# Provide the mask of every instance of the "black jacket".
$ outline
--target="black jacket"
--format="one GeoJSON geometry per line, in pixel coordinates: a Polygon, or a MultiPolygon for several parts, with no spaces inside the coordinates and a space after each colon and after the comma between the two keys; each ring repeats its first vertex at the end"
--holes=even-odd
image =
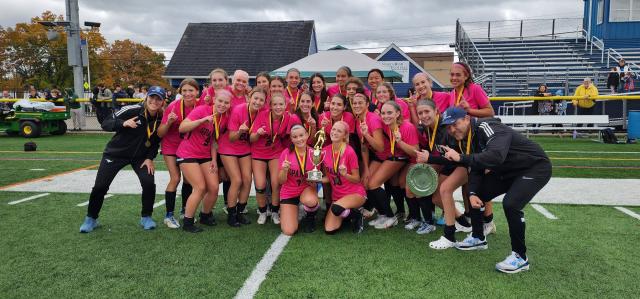
{"type": "Polygon", "coordinates": [[[117,112],[111,114],[101,123],[103,130],[116,133],[106,146],[103,154],[121,158],[145,158],[153,160],[157,155],[161,138],[157,136],[157,129],[161,123],[162,114],[159,110],[155,118],[147,114],[148,120],[145,116],[145,110],[142,104],[137,104],[124,107],[117,112]],[[137,116],[138,117],[137,124],[137,128],[122,127],[125,121],[137,116]],[[155,124],[156,131],[151,135],[150,142],[150,147],[146,147],[145,144],[148,140],[147,135],[147,125],[152,132],[155,124]]]}
{"type": "Polygon", "coordinates": [[[551,163],[543,149],[537,144],[496,119],[491,118],[481,119],[471,118],[471,124],[472,136],[471,155],[461,155],[461,163],[469,167],[469,192],[474,193],[478,190],[480,183],[485,172],[485,170],[489,170],[500,175],[505,178],[515,177],[539,163],[551,163]]]}

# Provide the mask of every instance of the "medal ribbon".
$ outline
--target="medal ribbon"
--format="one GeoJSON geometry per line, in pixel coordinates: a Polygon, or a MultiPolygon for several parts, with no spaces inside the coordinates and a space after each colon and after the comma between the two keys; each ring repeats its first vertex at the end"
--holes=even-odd
{"type": "MultiPolygon", "coordinates": [[[[269,115],[269,119],[270,131],[272,135],[272,143],[274,143],[277,137],[278,133],[278,132],[275,132],[274,129],[272,118],[272,112],[270,112],[269,115]]],[[[279,131],[282,129],[282,125],[284,121],[284,115],[283,115],[279,125],[278,130],[279,131]]]]}
{"type": "Polygon", "coordinates": [[[430,130],[430,128],[427,128],[428,131],[430,135],[429,146],[429,151],[431,151],[433,150],[433,146],[435,141],[435,137],[437,133],[437,130],[439,122],[439,115],[436,115],[435,127],[432,133],[430,130]]]}
{"type": "Polygon", "coordinates": [[[290,97],[290,98],[294,98],[295,101],[294,110],[297,109],[298,105],[298,103],[300,96],[300,90],[297,91],[295,99],[293,96],[291,90],[289,86],[287,86],[287,91],[290,97]]]}
{"type": "MultiPolygon", "coordinates": [[[[471,139],[472,135],[471,133],[471,129],[469,129],[468,137],[467,138],[466,151],[466,155],[468,155],[470,154],[471,144],[471,139]]],[[[458,141],[459,147],[461,152],[462,150],[463,152],[461,141],[458,141]]]]}
{"type": "Polygon", "coordinates": [[[305,167],[307,159],[307,150],[305,145],[305,150],[302,160],[301,158],[298,151],[297,147],[294,147],[295,152],[298,163],[299,166],[302,174],[304,176],[306,168],[305,167]]]}
{"type": "Polygon", "coordinates": [[[155,133],[155,132],[157,128],[157,117],[153,122],[153,130],[150,129],[149,123],[149,119],[147,115],[147,111],[145,108],[145,118],[147,121],[147,132],[148,140],[150,140],[152,134],[155,133]]]}
{"type": "Polygon", "coordinates": [[[332,148],[333,166],[334,172],[337,176],[338,172],[338,169],[339,161],[343,153],[345,148],[345,144],[342,144],[337,152],[334,150],[334,144],[332,144],[332,148]]]}

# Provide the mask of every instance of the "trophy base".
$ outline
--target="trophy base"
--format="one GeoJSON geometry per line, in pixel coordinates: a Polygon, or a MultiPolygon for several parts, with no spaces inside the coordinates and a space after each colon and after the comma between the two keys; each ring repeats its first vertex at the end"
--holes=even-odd
{"type": "Polygon", "coordinates": [[[317,170],[313,170],[307,173],[307,181],[312,182],[318,183],[322,181],[322,179],[323,175],[321,171],[317,170]]]}

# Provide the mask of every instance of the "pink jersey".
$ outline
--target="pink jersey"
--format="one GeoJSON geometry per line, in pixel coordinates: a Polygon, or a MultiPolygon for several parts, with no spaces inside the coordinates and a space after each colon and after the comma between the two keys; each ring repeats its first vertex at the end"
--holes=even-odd
{"type": "Polygon", "coordinates": [[[312,161],[312,149],[308,147],[306,149],[306,161],[302,156],[301,158],[304,162],[304,168],[300,166],[301,164],[294,149],[290,151],[288,147],[280,154],[279,161],[279,169],[281,170],[285,160],[287,160],[291,163],[290,168],[287,174],[287,179],[285,183],[280,186],[280,199],[287,199],[299,197],[304,190],[305,189],[310,186],[307,182],[307,172],[314,168],[312,161]],[[300,170],[304,169],[304,172],[300,170]]]}
{"type": "Polygon", "coordinates": [[[286,111],[281,120],[275,120],[269,110],[265,110],[260,112],[257,116],[251,133],[257,133],[259,128],[263,128],[267,133],[251,144],[251,152],[252,158],[259,159],[276,159],[284,149],[285,145],[285,141],[289,139],[290,126],[292,126],[291,122],[297,120],[297,117],[293,117],[288,113],[286,111]]]}
{"type": "Polygon", "coordinates": [[[444,112],[450,105],[450,97],[449,93],[433,91],[432,94],[432,99],[436,106],[439,112],[444,112]]]}
{"type": "Polygon", "coordinates": [[[182,140],[182,137],[178,130],[180,124],[184,118],[188,116],[190,112],[194,110],[195,107],[191,107],[184,105],[184,100],[177,100],[170,103],[164,111],[162,119],[161,124],[167,124],[168,120],[169,114],[173,112],[177,115],[177,119],[172,123],[168,130],[166,134],[161,141],[161,149],[163,155],[175,155],[179,145],[182,140]]]}
{"type": "MultiPolygon", "coordinates": [[[[332,121],[331,116],[331,111],[327,111],[318,116],[319,120],[317,121],[318,127],[319,129],[321,126],[323,118],[324,119],[326,119],[330,120],[326,126],[324,128],[327,138],[326,142],[330,143],[331,142],[329,137],[333,124],[336,121],[332,121]]],[[[342,121],[346,122],[349,126],[349,133],[355,133],[355,119],[353,115],[349,112],[343,112],[343,116],[341,118],[342,121]]]]}
{"type": "MultiPolygon", "coordinates": [[[[490,105],[488,97],[482,87],[472,82],[469,86],[464,88],[462,96],[467,102],[472,109],[479,109],[487,107],[490,105]]],[[[450,92],[449,101],[449,106],[458,106],[458,95],[455,89],[450,92]]],[[[442,109],[441,112],[445,112],[442,109]]]]}
{"type": "Polygon", "coordinates": [[[362,183],[353,183],[341,175],[339,173],[338,168],[343,164],[347,169],[347,173],[352,174],[354,169],[359,169],[358,158],[353,148],[347,144],[344,149],[344,153],[339,157],[335,157],[332,149],[332,145],[329,145],[323,148],[323,156],[324,154],[323,164],[325,169],[325,173],[329,180],[331,185],[332,200],[336,201],[350,194],[357,194],[362,196],[366,196],[366,192],[362,183]],[[333,163],[335,162],[334,158],[337,158],[337,163],[333,163]]]}
{"type": "Polygon", "coordinates": [[[344,89],[340,88],[339,84],[335,84],[327,88],[327,92],[329,96],[329,97],[333,97],[335,95],[340,93],[344,96],[346,96],[346,89],[344,89]]]}
{"type": "MultiPolygon", "coordinates": [[[[385,134],[384,143],[384,151],[381,153],[375,153],[381,160],[385,160],[393,156],[394,157],[409,158],[407,157],[411,157],[406,153],[395,143],[394,149],[395,148],[393,155],[392,156],[391,149],[391,140],[395,138],[393,138],[393,134],[388,126],[383,124],[383,133],[385,134]]],[[[400,132],[402,141],[407,144],[414,146],[418,145],[419,141],[418,138],[418,133],[416,127],[412,123],[408,121],[404,121],[398,128],[399,132],[400,132]]]]}
{"type": "MultiPolygon", "coordinates": [[[[255,123],[255,118],[257,117],[257,113],[250,117],[249,113],[248,104],[246,103],[234,107],[231,113],[228,126],[228,131],[233,132],[238,131],[241,125],[245,123],[251,132],[255,123]]],[[[249,142],[249,132],[243,134],[237,140],[226,145],[223,150],[222,145],[219,149],[219,153],[226,155],[246,155],[251,153],[251,147],[249,142]]]]}
{"type": "MultiPolygon", "coordinates": [[[[394,100],[398,105],[400,107],[402,116],[404,120],[409,120],[411,119],[411,115],[410,110],[408,105],[403,99],[399,98],[395,98],[395,100],[394,100]]],[[[376,109],[379,113],[380,112],[383,104],[379,102],[376,109]]]]}
{"type": "Polygon", "coordinates": [[[232,91],[232,96],[230,102],[231,106],[229,107],[236,107],[243,104],[247,104],[248,103],[248,99],[246,94],[243,92],[238,92],[237,91],[238,95],[236,95],[236,91],[232,91]]]}
{"type": "Polygon", "coordinates": [[[300,97],[303,93],[301,89],[296,89],[298,90],[294,91],[289,87],[287,86],[285,89],[284,94],[286,105],[286,107],[285,105],[287,111],[295,110],[296,109],[299,102],[300,97]],[[291,106],[292,98],[296,106],[292,108],[291,106]]]}
{"type": "MultiPolygon", "coordinates": [[[[380,116],[372,112],[367,111],[365,117],[365,121],[369,133],[368,134],[373,136],[373,132],[377,130],[377,129],[381,129],[383,125],[383,123],[380,116]]],[[[356,130],[355,130],[358,135],[359,139],[363,139],[360,127],[360,121],[356,120],[356,130]]]]}
{"type": "MultiPolygon", "coordinates": [[[[199,159],[206,158],[211,158],[211,149],[212,145],[215,141],[213,134],[215,134],[214,129],[214,124],[210,122],[204,122],[194,129],[185,135],[177,150],[176,155],[181,158],[195,158],[199,159]]],[[[213,111],[212,107],[207,105],[201,105],[194,109],[187,117],[190,121],[196,121],[206,117],[212,115],[213,111]]]]}
{"type": "MultiPolygon", "coordinates": [[[[198,103],[200,104],[205,103],[205,99],[207,95],[211,97],[211,99],[212,103],[215,97],[215,91],[212,85],[208,87],[202,90],[202,92],[198,103]]],[[[231,86],[227,86],[223,89],[225,89],[231,93],[233,91],[232,90],[231,86]]]]}

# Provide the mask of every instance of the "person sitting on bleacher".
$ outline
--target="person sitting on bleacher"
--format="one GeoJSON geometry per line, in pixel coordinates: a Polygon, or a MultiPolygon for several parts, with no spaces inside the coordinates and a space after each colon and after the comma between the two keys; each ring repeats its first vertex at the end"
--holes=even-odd
{"type": "MultiPolygon", "coordinates": [[[[583,98],[576,100],[577,99],[572,100],[573,105],[577,108],[577,115],[593,115],[595,110],[595,101],[594,97],[599,96],[598,90],[596,86],[592,84],[591,78],[587,77],[583,80],[583,84],[577,87],[575,91],[574,96],[579,96],[583,98]]],[[[581,124],[577,126],[583,126],[581,124]]]]}

